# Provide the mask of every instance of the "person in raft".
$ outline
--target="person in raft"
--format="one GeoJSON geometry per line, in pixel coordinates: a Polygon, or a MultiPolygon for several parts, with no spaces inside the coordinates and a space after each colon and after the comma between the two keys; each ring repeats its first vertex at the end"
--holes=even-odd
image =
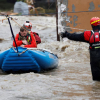
{"type": "Polygon", "coordinates": [[[75,33],[72,34],[66,31],[65,32],[61,32],[60,34],[62,38],[66,37],[71,40],[83,42],[85,42],[89,43],[90,47],[89,45],[90,59],[91,71],[92,75],[92,79],[95,81],[100,81],[100,18],[98,17],[94,17],[90,19],[90,22],[92,29],[91,31],[86,31],[82,33],[79,34],[75,33]]]}
{"type": "MultiPolygon", "coordinates": [[[[35,38],[32,33],[30,35],[26,29],[27,28],[23,26],[20,28],[20,32],[17,34],[16,35],[15,39],[17,46],[29,48],[36,48],[37,46],[35,38]]],[[[13,46],[16,47],[14,40],[13,42],[13,46]]]]}
{"type": "Polygon", "coordinates": [[[26,27],[30,34],[31,32],[34,36],[36,40],[37,45],[38,44],[41,43],[41,40],[38,33],[34,32],[31,31],[32,27],[32,23],[28,21],[26,21],[23,25],[26,27]]]}

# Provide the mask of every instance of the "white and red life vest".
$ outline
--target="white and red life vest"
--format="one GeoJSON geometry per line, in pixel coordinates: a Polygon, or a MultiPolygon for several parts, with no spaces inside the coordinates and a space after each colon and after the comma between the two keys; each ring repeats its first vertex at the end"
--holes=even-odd
{"type": "Polygon", "coordinates": [[[95,43],[100,42],[100,32],[97,32],[91,31],[91,34],[89,42],[91,45],[91,43],[95,43]]]}
{"type": "Polygon", "coordinates": [[[93,47],[100,46],[100,31],[98,32],[91,31],[91,35],[89,41],[91,47],[93,47]]]}

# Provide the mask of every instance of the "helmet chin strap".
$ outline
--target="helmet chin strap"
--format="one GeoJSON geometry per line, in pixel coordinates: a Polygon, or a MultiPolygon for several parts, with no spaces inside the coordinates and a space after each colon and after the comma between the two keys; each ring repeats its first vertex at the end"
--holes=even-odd
{"type": "Polygon", "coordinates": [[[93,31],[98,30],[100,30],[100,26],[99,25],[95,26],[92,25],[92,27],[93,31]]]}

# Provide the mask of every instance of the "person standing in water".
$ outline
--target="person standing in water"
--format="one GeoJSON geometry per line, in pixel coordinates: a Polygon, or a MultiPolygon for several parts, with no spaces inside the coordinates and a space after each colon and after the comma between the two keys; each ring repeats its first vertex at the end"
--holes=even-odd
{"type": "Polygon", "coordinates": [[[91,67],[92,79],[95,81],[100,81],[100,18],[98,17],[94,17],[90,19],[90,22],[92,29],[91,31],[86,31],[82,33],[79,34],[75,33],[72,34],[66,31],[65,32],[61,32],[60,34],[62,38],[66,37],[71,40],[83,42],[86,42],[90,44],[89,48],[90,56],[90,63],[91,67]]]}

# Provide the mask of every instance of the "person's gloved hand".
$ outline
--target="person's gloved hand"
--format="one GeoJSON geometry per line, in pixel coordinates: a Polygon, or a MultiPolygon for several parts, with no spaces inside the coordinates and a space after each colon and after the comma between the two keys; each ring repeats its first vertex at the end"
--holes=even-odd
{"type": "Polygon", "coordinates": [[[63,32],[61,32],[60,35],[63,39],[65,37],[65,33],[63,32]]]}
{"type": "Polygon", "coordinates": [[[67,32],[61,32],[60,34],[62,38],[67,37],[67,33],[69,32],[65,31],[67,32]]]}

